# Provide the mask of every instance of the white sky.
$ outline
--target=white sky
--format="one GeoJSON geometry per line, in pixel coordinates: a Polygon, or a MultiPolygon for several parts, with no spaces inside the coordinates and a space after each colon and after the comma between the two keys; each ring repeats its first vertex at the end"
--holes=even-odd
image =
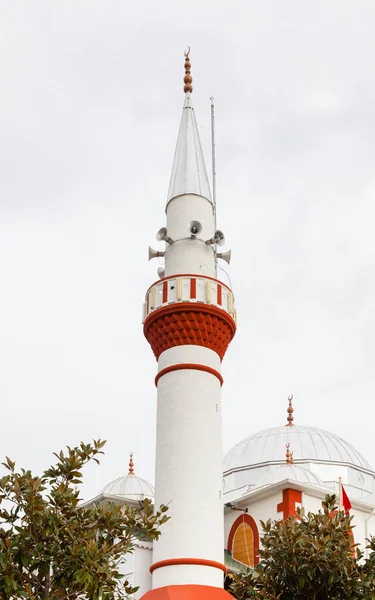
{"type": "Polygon", "coordinates": [[[286,422],[287,395],[295,393],[295,423],[322,427],[346,438],[375,466],[374,426],[375,352],[375,183],[374,166],[375,144],[375,3],[371,0],[249,0],[225,2],[54,0],[0,1],[0,348],[1,456],[8,455],[24,467],[38,470],[50,465],[52,451],[97,437],[109,439],[102,465],[89,470],[84,489],[87,498],[116,476],[127,473],[128,451],[135,451],[136,473],[153,482],[156,392],[153,381],[157,363],[142,334],[141,313],[144,292],[156,278],[157,260],[147,264],[147,245],[158,247],[154,233],[165,224],[164,208],[183,101],[183,51],[190,44],[195,105],[208,165],[210,161],[209,98],[213,93],[216,102],[218,189],[218,226],[224,230],[233,258],[229,270],[239,315],[239,329],[224,361],[224,450],[255,431],[286,422]]]}

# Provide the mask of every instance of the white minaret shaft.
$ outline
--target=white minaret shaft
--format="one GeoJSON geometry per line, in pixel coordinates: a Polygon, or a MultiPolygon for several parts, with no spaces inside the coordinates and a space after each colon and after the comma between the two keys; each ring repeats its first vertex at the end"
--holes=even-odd
{"type": "Polygon", "coordinates": [[[165,277],[153,285],[146,294],[144,332],[158,360],[158,372],[155,380],[157,387],[157,433],[155,487],[155,505],[168,504],[170,520],[163,526],[159,540],[154,543],[152,572],[154,591],[168,587],[168,597],[174,596],[190,585],[196,592],[199,586],[209,586],[223,594],[224,558],[222,483],[221,377],[221,360],[235,332],[235,317],[232,291],[215,277],[215,215],[193,107],[191,102],[192,82],[188,53],[185,62],[185,100],[166,206],[167,225],[165,261],[165,277]]]}

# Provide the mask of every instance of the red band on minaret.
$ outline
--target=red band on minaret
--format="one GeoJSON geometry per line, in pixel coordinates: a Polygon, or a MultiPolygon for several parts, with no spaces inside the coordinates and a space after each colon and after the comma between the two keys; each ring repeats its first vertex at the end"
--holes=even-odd
{"type": "Polygon", "coordinates": [[[174,371],[187,369],[190,370],[196,370],[203,371],[215,376],[219,381],[221,387],[224,382],[222,375],[216,370],[206,365],[201,364],[189,363],[181,363],[179,364],[171,365],[159,371],[155,378],[155,385],[157,386],[159,379],[166,374],[174,371]]]}
{"type": "Polygon", "coordinates": [[[219,569],[226,573],[227,569],[225,565],[219,562],[205,559],[189,558],[174,558],[160,561],[152,564],[150,568],[150,573],[153,573],[155,570],[163,567],[179,565],[195,565],[211,567],[219,569]]]}

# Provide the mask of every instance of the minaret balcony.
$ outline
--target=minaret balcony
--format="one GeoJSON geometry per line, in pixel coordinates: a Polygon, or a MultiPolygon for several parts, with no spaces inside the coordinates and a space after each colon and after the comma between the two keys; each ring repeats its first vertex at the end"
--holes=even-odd
{"type": "Polygon", "coordinates": [[[147,317],[159,309],[171,305],[181,303],[186,303],[211,305],[220,309],[232,317],[236,323],[236,311],[234,307],[234,297],[230,288],[220,281],[210,277],[191,274],[169,276],[156,282],[148,289],[143,309],[143,323],[147,317]]]}

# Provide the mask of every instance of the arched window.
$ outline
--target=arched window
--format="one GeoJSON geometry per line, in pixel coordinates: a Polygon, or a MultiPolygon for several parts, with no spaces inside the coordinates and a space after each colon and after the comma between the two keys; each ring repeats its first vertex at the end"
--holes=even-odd
{"type": "Polygon", "coordinates": [[[228,549],[231,553],[234,559],[250,567],[255,567],[258,563],[259,534],[257,526],[253,518],[249,515],[245,513],[237,518],[233,524],[228,539],[228,549]]]}

